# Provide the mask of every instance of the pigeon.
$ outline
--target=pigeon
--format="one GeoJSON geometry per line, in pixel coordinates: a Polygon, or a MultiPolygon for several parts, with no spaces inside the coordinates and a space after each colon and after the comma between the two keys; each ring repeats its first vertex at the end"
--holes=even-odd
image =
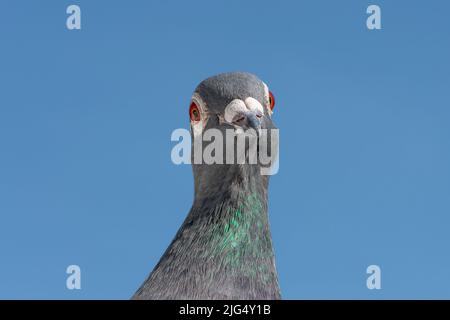
{"type": "MultiPolygon", "coordinates": [[[[192,161],[195,194],[193,204],[187,216],[167,249],[148,277],[131,298],[137,300],[272,300],[281,298],[268,215],[268,189],[269,175],[262,174],[263,163],[237,162],[237,154],[227,163],[224,156],[224,163],[199,163],[192,161]]],[[[236,142],[240,135],[256,136],[257,152],[260,152],[261,131],[271,132],[277,129],[272,121],[275,98],[266,84],[255,75],[244,72],[230,72],[216,75],[202,81],[194,91],[189,109],[190,127],[193,146],[209,130],[214,129],[228,138],[223,140],[223,144],[236,142]],[[225,136],[230,129],[235,135],[225,136]]],[[[246,157],[249,155],[250,141],[245,147],[246,157]]],[[[268,132],[268,141],[275,143],[268,132]]],[[[204,141],[201,151],[206,148],[204,141]]],[[[193,150],[190,159],[194,159],[193,150]]]]}

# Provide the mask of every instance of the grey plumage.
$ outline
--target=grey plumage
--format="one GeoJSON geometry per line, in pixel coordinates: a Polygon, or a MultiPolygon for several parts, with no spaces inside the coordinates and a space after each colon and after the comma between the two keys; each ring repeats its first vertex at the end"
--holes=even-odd
{"type": "MultiPolygon", "coordinates": [[[[195,196],[192,208],[166,251],[147,279],[134,295],[132,299],[280,299],[280,294],[267,212],[267,199],[268,177],[260,173],[260,164],[193,164],[195,187],[195,196]]],[[[207,116],[203,130],[215,128],[223,132],[228,128],[233,128],[232,124],[223,122],[224,108],[235,99],[246,100],[249,96],[255,99],[263,106],[264,114],[258,116],[259,126],[263,129],[274,128],[268,103],[267,88],[261,80],[249,73],[234,72],[222,74],[209,78],[200,83],[194,93],[202,99],[207,116]]]]}

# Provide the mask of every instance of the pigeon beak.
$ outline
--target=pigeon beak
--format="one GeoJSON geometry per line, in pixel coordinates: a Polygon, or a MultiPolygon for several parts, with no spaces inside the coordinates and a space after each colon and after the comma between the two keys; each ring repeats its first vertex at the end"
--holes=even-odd
{"type": "Polygon", "coordinates": [[[249,112],[242,113],[236,117],[236,118],[233,122],[233,124],[240,127],[244,129],[247,129],[251,128],[255,130],[258,137],[261,129],[261,121],[257,115],[253,112],[249,111],[249,112]]]}
{"type": "Polygon", "coordinates": [[[258,133],[261,128],[261,122],[260,120],[255,113],[251,112],[250,112],[248,113],[247,114],[247,124],[249,128],[253,128],[258,133]]]}

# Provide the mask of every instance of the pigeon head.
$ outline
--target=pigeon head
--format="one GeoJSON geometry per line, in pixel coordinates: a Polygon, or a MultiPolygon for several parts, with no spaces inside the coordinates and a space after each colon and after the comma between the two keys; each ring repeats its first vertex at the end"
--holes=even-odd
{"type": "MultiPolygon", "coordinates": [[[[252,179],[258,178],[260,172],[254,172],[262,167],[270,168],[277,153],[272,151],[275,144],[271,138],[272,130],[276,128],[272,120],[272,115],[275,103],[274,97],[266,84],[253,74],[241,72],[233,72],[221,74],[208,78],[200,83],[194,91],[189,111],[193,149],[191,156],[193,167],[196,191],[196,195],[200,196],[205,192],[223,192],[228,184],[223,182],[231,181],[237,175],[248,175],[251,170],[252,179]],[[264,150],[268,162],[262,164],[260,154],[264,150]],[[223,183],[214,186],[214,182],[223,183]],[[211,160],[205,158],[210,155],[211,160]]],[[[260,178],[259,183],[266,186],[267,182],[265,177],[260,178]]]]}
{"type": "Polygon", "coordinates": [[[192,132],[195,137],[207,129],[214,128],[221,130],[228,128],[234,128],[238,134],[250,128],[258,132],[263,129],[275,128],[271,118],[275,101],[273,96],[265,83],[253,74],[241,72],[233,72],[220,74],[209,78],[201,82],[196,89],[193,95],[189,112],[191,124],[192,132]]]}

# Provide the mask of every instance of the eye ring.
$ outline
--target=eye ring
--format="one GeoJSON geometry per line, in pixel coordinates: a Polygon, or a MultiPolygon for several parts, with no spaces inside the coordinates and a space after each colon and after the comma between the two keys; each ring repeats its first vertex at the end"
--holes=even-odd
{"type": "Polygon", "coordinates": [[[269,92],[269,107],[271,111],[273,111],[275,104],[275,98],[272,92],[270,90],[269,92]]]}
{"type": "Polygon", "coordinates": [[[191,102],[190,106],[189,111],[190,120],[193,122],[197,122],[201,120],[201,117],[200,110],[196,103],[195,102],[191,102]]]}

